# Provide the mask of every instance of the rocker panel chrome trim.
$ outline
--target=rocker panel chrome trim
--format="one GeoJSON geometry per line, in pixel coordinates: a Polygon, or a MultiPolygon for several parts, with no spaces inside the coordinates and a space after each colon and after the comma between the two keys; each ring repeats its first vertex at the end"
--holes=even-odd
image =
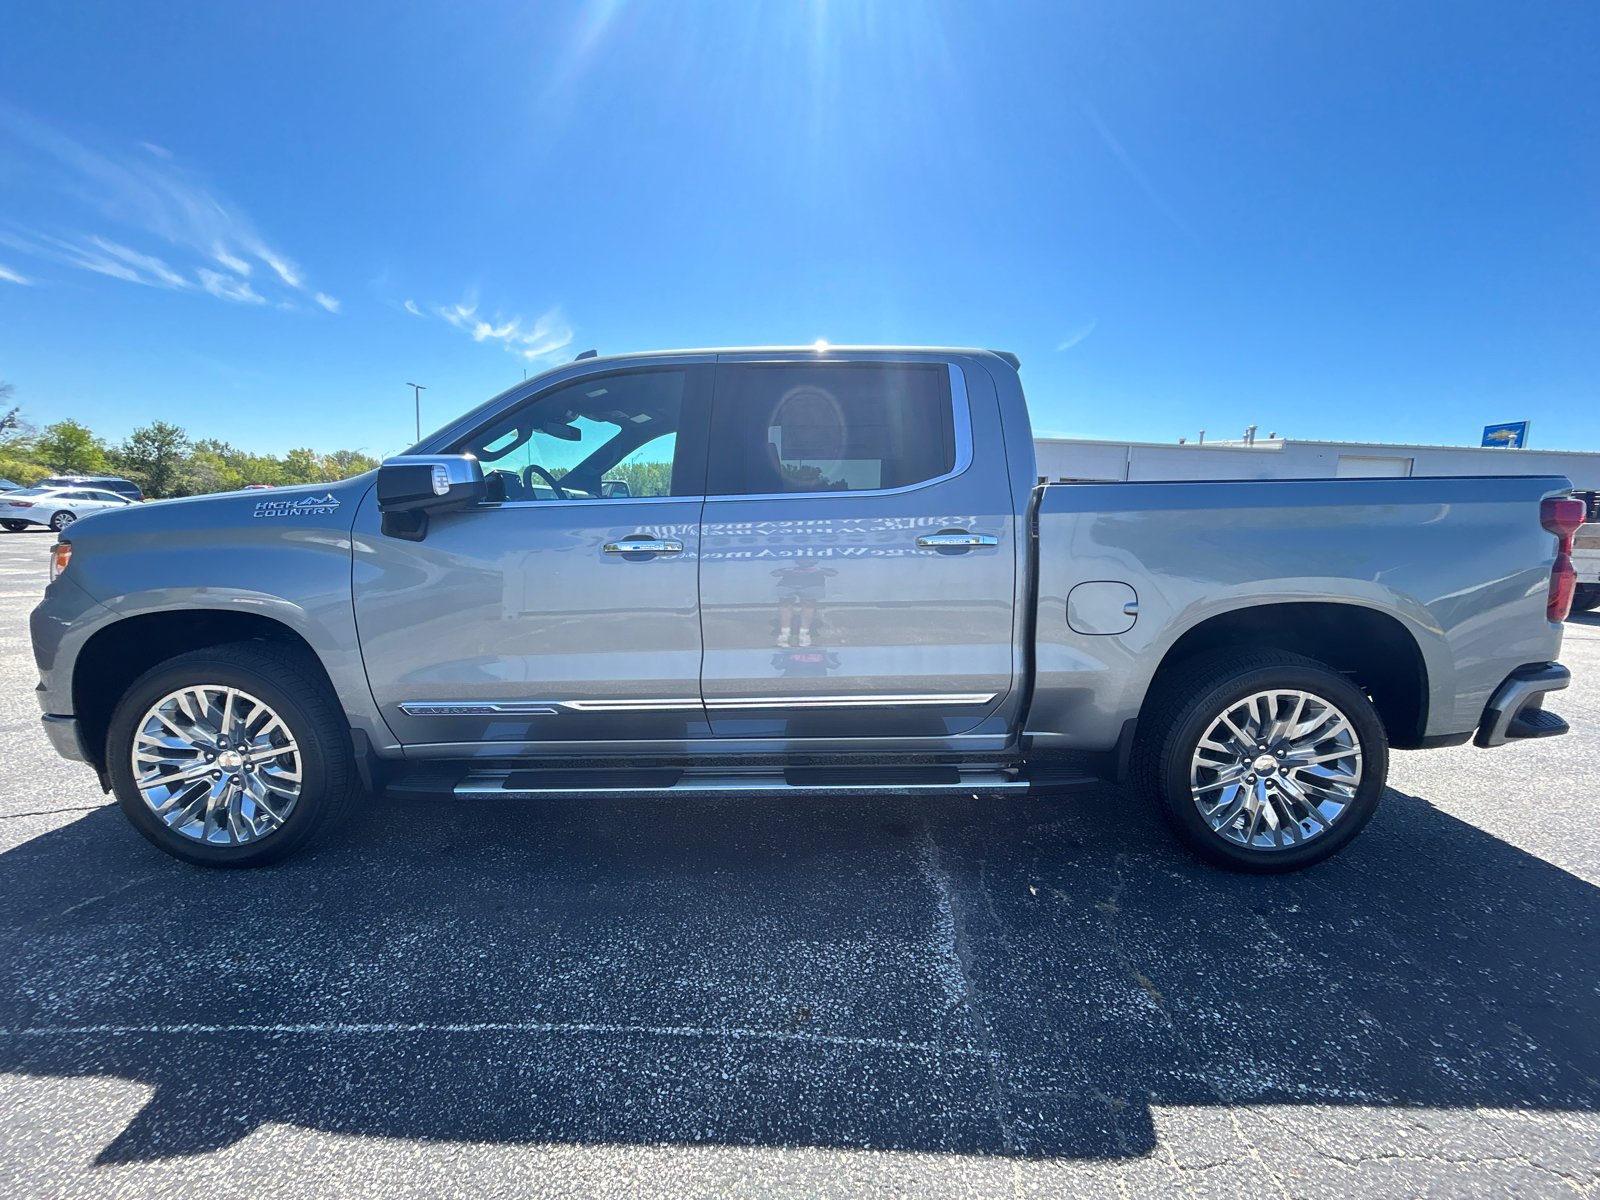
{"type": "Polygon", "coordinates": [[[747,697],[716,700],[704,705],[699,698],[678,698],[609,700],[456,702],[444,701],[407,701],[398,706],[410,717],[529,715],[558,715],[563,710],[574,712],[634,712],[695,711],[704,707],[717,711],[787,708],[796,709],[841,708],[892,708],[946,706],[970,707],[990,703],[997,693],[975,693],[967,694],[905,694],[825,696],[747,697]]]}

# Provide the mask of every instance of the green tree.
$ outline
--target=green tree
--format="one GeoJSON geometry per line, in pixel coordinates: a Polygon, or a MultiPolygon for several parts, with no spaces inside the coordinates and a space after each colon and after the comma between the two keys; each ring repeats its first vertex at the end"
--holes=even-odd
{"type": "Polygon", "coordinates": [[[118,466],[143,486],[147,495],[158,498],[181,494],[191,445],[183,428],[157,421],[135,430],[115,452],[114,457],[118,466]]]}
{"type": "Polygon", "coordinates": [[[34,454],[55,473],[91,475],[106,473],[108,466],[104,445],[88,428],[75,421],[68,419],[48,426],[37,442],[34,454]]]}
{"type": "Polygon", "coordinates": [[[298,483],[307,483],[330,482],[338,477],[330,468],[330,464],[321,456],[309,448],[297,448],[288,452],[283,461],[282,466],[285,482],[298,483]]]}
{"type": "Polygon", "coordinates": [[[337,450],[327,457],[327,461],[337,473],[337,479],[348,479],[375,469],[380,465],[379,461],[359,451],[351,450],[337,450]]]}

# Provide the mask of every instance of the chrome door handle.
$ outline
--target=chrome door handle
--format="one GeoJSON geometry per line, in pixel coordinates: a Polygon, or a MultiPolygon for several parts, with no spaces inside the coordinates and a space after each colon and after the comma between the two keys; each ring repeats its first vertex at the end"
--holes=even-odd
{"type": "Polygon", "coordinates": [[[919,536],[916,543],[918,547],[927,548],[969,547],[994,546],[998,545],[998,538],[991,535],[964,533],[942,533],[933,535],[919,536]]]}
{"type": "Polygon", "coordinates": [[[673,554],[683,552],[683,544],[679,541],[667,539],[627,539],[619,542],[608,543],[603,546],[603,552],[610,554],[652,553],[673,554]]]}

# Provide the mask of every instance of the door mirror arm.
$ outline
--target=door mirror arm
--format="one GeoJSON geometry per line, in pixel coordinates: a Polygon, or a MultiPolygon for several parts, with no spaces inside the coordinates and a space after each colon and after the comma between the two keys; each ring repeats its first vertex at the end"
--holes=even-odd
{"type": "Polygon", "coordinates": [[[488,491],[479,460],[471,454],[454,455],[408,455],[392,457],[380,465],[377,483],[377,497],[384,535],[412,541],[420,541],[426,538],[430,514],[455,511],[475,507],[485,501],[488,491]]]}

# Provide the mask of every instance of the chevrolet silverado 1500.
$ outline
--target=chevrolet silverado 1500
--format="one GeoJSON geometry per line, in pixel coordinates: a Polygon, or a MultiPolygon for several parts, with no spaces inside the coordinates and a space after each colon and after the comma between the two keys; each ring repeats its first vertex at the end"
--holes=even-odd
{"type": "Polygon", "coordinates": [[[1014,356],[988,351],[811,348],[664,353],[581,359],[509,389],[368,474],[342,482],[173,500],[93,514],[63,533],[32,629],[45,725],[61,755],[91,764],[142,835],[193,864],[251,865],[285,857],[331,826],[353,797],[372,792],[452,798],[824,794],[994,795],[1128,781],[1196,853],[1221,866],[1265,873],[1309,866],[1344,847],[1370,819],[1383,791],[1389,751],[1542,737],[1567,731],[1543,700],[1569,678],[1556,659],[1574,584],[1570,545],[1584,508],[1561,477],[1054,484],[1036,478],[1030,424],[1014,356]]]}

